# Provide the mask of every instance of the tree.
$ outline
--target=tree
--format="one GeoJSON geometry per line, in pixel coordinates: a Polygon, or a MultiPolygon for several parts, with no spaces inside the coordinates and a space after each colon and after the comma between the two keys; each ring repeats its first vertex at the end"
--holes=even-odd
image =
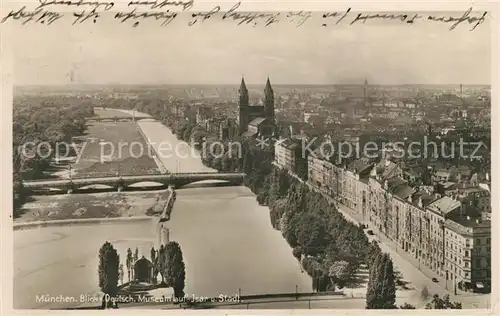
{"type": "Polygon", "coordinates": [[[415,306],[412,305],[405,302],[404,304],[400,306],[400,309],[416,309],[415,306]]]}
{"type": "Polygon", "coordinates": [[[369,247],[367,253],[366,262],[368,267],[371,267],[372,264],[375,260],[380,253],[381,255],[381,250],[379,246],[377,241],[373,240],[369,245],[369,247]]]}
{"type": "Polygon", "coordinates": [[[424,287],[421,292],[421,297],[424,301],[425,300],[429,297],[429,292],[427,286],[424,286],[424,287]]]}
{"type": "Polygon", "coordinates": [[[341,284],[343,285],[350,276],[352,272],[352,270],[349,263],[345,261],[341,260],[343,261],[337,261],[333,263],[330,267],[328,273],[328,275],[331,279],[332,283],[337,284],[341,284]]]}
{"type": "Polygon", "coordinates": [[[139,255],[138,248],[136,247],[133,258],[133,262],[135,263],[139,258],[139,255]]]}
{"type": "Polygon", "coordinates": [[[294,247],[292,251],[293,255],[296,259],[300,261],[300,260],[302,256],[302,251],[300,247],[294,247]]]}
{"type": "Polygon", "coordinates": [[[174,295],[179,298],[184,296],[185,276],[185,265],[183,259],[182,252],[178,243],[176,242],[170,242],[165,246],[166,258],[167,262],[165,272],[165,280],[167,284],[173,287],[174,291],[174,295]]]}
{"type": "Polygon", "coordinates": [[[151,257],[151,261],[153,265],[153,283],[157,284],[156,283],[158,271],[157,266],[157,252],[154,247],[152,247],[150,253],[151,257]]]}
{"type": "Polygon", "coordinates": [[[156,259],[156,251],[154,247],[155,246],[153,246],[150,251],[151,262],[153,263],[156,259]]]}
{"type": "Polygon", "coordinates": [[[462,304],[459,302],[452,302],[450,301],[450,297],[448,294],[441,298],[436,294],[434,294],[431,302],[427,304],[425,308],[428,309],[462,309],[462,304]]]}
{"type": "Polygon", "coordinates": [[[123,268],[123,264],[120,263],[119,268],[119,273],[120,283],[123,284],[124,272],[123,268]]]}
{"type": "MultiPolygon", "coordinates": [[[[119,256],[116,250],[110,243],[106,241],[101,248],[99,252],[99,265],[98,267],[99,285],[100,288],[103,293],[108,295],[112,298],[116,296],[118,290],[119,270],[119,256]]],[[[108,302],[103,299],[103,307],[107,307],[108,302]]]]}
{"type": "Polygon", "coordinates": [[[130,248],[127,249],[126,265],[127,269],[129,283],[131,281],[132,275],[131,276],[132,272],[133,258],[132,252],[130,248]]]}
{"type": "Polygon", "coordinates": [[[162,278],[161,284],[165,284],[165,276],[167,272],[166,269],[167,269],[167,265],[166,252],[164,245],[162,244],[159,249],[158,254],[157,262],[158,262],[157,266],[162,278]]]}
{"type": "Polygon", "coordinates": [[[393,263],[388,254],[383,253],[378,255],[370,269],[370,277],[369,279],[366,297],[366,309],[391,309],[395,308],[395,297],[396,289],[394,277],[393,263]]]}

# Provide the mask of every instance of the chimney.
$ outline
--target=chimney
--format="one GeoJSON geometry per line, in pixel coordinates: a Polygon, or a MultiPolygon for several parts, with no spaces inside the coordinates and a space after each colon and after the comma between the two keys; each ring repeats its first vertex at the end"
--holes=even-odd
{"type": "Polygon", "coordinates": [[[465,215],[465,208],[466,208],[464,204],[461,204],[460,209],[460,216],[462,219],[465,215]]]}
{"type": "Polygon", "coordinates": [[[469,220],[471,219],[470,216],[466,216],[466,219],[469,220]]]}
{"type": "Polygon", "coordinates": [[[476,223],[479,224],[480,223],[480,219],[476,219],[476,223]]]}

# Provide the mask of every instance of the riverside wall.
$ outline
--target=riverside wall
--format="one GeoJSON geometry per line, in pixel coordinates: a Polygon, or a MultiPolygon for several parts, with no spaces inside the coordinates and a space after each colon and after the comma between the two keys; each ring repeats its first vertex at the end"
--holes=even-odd
{"type": "Polygon", "coordinates": [[[149,139],[145,134],[139,124],[136,121],[136,125],[137,129],[148,144],[151,149],[152,147],[153,153],[152,151],[153,156],[152,157],[156,164],[157,164],[158,168],[162,174],[166,174],[169,173],[169,172],[158,157],[158,154],[155,148],[150,144],[150,140],[149,139]]]}
{"type": "Polygon", "coordinates": [[[32,229],[48,227],[65,226],[80,225],[103,224],[112,224],[120,222],[127,222],[150,221],[156,217],[146,216],[137,216],[135,217],[127,217],[105,218],[98,218],[76,219],[53,220],[49,221],[39,221],[24,223],[17,223],[13,225],[14,231],[19,230],[32,229]]]}
{"type": "Polygon", "coordinates": [[[174,203],[176,199],[176,194],[175,190],[171,187],[168,188],[168,189],[170,193],[166,204],[165,205],[164,209],[160,217],[160,221],[166,221],[170,220],[171,212],[173,208],[174,203]]]}

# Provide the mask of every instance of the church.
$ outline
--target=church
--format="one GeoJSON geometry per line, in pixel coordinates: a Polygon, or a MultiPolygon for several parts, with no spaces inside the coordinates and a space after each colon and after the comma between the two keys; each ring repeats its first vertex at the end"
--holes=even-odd
{"type": "Polygon", "coordinates": [[[256,137],[260,136],[267,137],[273,136],[275,132],[274,103],[274,92],[268,77],[264,91],[264,98],[263,105],[250,105],[249,100],[249,94],[243,77],[242,79],[239,91],[239,114],[238,118],[239,134],[244,137],[256,137]]]}

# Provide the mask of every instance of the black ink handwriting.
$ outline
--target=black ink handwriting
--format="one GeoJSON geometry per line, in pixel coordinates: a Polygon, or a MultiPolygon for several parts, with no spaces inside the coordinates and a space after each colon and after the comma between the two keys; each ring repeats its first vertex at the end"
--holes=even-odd
{"type": "Polygon", "coordinates": [[[6,22],[10,18],[14,20],[22,20],[22,26],[30,22],[45,24],[46,21],[48,26],[49,25],[63,17],[63,14],[55,12],[48,11],[41,8],[36,8],[38,9],[32,11],[26,10],[26,6],[23,6],[22,8],[16,11],[10,11],[6,16],[2,18],[1,23],[6,22]]]}
{"type": "Polygon", "coordinates": [[[74,20],[73,25],[78,24],[76,23],[80,24],[85,22],[89,20],[92,20],[95,24],[100,15],[96,12],[96,10],[95,8],[88,12],[85,10],[80,11],[82,12],[75,12],[74,11],[73,16],[77,18],[74,20]]]}
{"type": "Polygon", "coordinates": [[[454,17],[448,16],[450,17],[439,16],[441,17],[433,16],[428,16],[427,20],[446,23],[456,22],[450,27],[450,31],[453,30],[460,24],[467,21],[470,24],[477,22],[470,30],[471,31],[475,30],[479,25],[483,23],[486,19],[487,12],[485,11],[482,15],[481,17],[471,17],[470,15],[472,11],[472,7],[471,7],[460,17],[454,17]]]}
{"type": "Polygon", "coordinates": [[[303,25],[308,19],[312,17],[312,12],[308,11],[309,12],[300,11],[298,12],[289,12],[287,15],[287,19],[288,17],[291,23],[295,22],[295,17],[299,17],[299,21],[297,23],[297,27],[299,27],[303,25]]]}
{"type": "MultiPolygon", "coordinates": [[[[341,15],[340,14],[339,12],[331,12],[329,13],[324,13],[322,17],[326,19],[327,18],[337,17],[341,15]]],[[[351,10],[351,8],[348,8],[341,17],[337,20],[335,24],[337,24],[337,25],[342,22],[349,13],[351,10]]],[[[323,24],[323,26],[326,26],[326,24],[323,24]]]]}
{"type": "Polygon", "coordinates": [[[194,0],[184,1],[171,1],[167,0],[159,1],[147,1],[149,0],[143,1],[140,0],[136,1],[129,1],[128,6],[136,5],[139,6],[150,6],[151,9],[159,9],[163,8],[167,6],[181,6],[183,11],[189,10],[193,6],[194,2],[194,0]]]}
{"type": "Polygon", "coordinates": [[[220,11],[220,6],[215,6],[211,11],[207,12],[201,12],[192,14],[192,16],[193,20],[189,21],[188,24],[190,26],[195,25],[198,20],[198,18],[201,18],[203,22],[211,17],[211,16],[220,11]]]}
{"type": "Polygon", "coordinates": [[[76,7],[85,6],[90,6],[94,8],[96,10],[102,7],[103,7],[104,11],[107,11],[114,7],[114,2],[109,2],[91,1],[77,0],[79,1],[65,0],[39,0],[40,6],[39,4],[38,8],[42,8],[48,6],[60,5],[63,6],[78,6],[76,7]]]}
{"type": "MultiPolygon", "coordinates": [[[[165,26],[169,24],[177,17],[177,13],[173,12],[170,12],[170,10],[153,12],[138,12],[134,9],[129,12],[120,12],[116,13],[114,18],[120,20],[120,23],[123,23],[130,19],[134,20],[143,19],[153,18],[156,20],[164,20],[161,26],[165,26]]],[[[135,21],[133,25],[135,27],[139,26],[139,21],[135,21]]]]}
{"type": "Polygon", "coordinates": [[[279,22],[278,17],[281,13],[269,13],[247,12],[241,12],[239,13],[235,10],[241,5],[240,1],[229,10],[223,15],[222,19],[231,19],[234,21],[239,21],[238,26],[244,23],[248,24],[252,23],[257,26],[257,21],[262,20],[260,19],[265,19],[265,25],[266,27],[272,24],[279,22]]]}
{"type": "Polygon", "coordinates": [[[401,22],[405,22],[409,24],[413,24],[415,20],[422,18],[422,16],[415,14],[411,17],[407,14],[367,14],[359,13],[354,20],[350,23],[351,25],[357,22],[362,21],[362,23],[366,23],[367,20],[377,19],[388,20],[400,20],[401,22]]]}

